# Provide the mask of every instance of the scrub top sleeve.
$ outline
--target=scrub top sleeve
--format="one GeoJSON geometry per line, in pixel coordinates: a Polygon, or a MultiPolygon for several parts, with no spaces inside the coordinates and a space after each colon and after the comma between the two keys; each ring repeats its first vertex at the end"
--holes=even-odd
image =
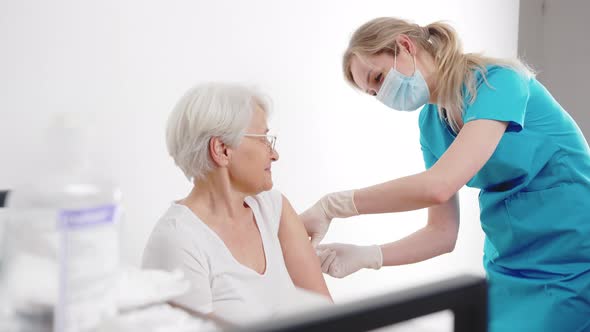
{"type": "Polygon", "coordinates": [[[428,169],[434,165],[437,161],[437,159],[432,152],[427,142],[428,142],[424,132],[429,130],[425,128],[428,127],[427,123],[427,119],[430,112],[436,112],[436,110],[432,109],[433,106],[427,104],[421,111],[419,115],[419,121],[420,135],[419,139],[421,148],[423,155],[423,159],[425,164],[425,168],[428,169]]]}
{"type": "Polygon", "coordinates": [[[427,146],[425,142],[423,137],[421,135],[420,140],[421,148],[425,165],[425,168],[428,169],[434,165],[437,161],[437,158],[433,155],[431,151],[427,146]]]}
{"type": "Polygon", "coordinates": [[[424,147],[422,147],[423,158],[424,160],[426,170],[427,169],[431,168],[437,161],[436,157],[426,148],[424,147]]]}
{"type": "Polygon", "coordinates": [[[508,127],[506,131],[513,131],[518,132],[523,129],[527,105],[529,98],[529,83],[530,79],[523,74],[517,72],[509,68],[496,67],[488,71],[487,78],[487,82],[482,79],[477,91],[477,95],[473,104],[469,105],[468,102],[469,97],[466,98],[466,105],[464,119],[464,123],[479,119],[487,119],[508,122],[508,127]]]}

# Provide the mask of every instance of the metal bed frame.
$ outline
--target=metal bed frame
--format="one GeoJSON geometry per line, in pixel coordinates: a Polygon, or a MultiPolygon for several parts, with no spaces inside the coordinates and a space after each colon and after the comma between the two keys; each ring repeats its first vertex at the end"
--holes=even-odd
{"type": "Polygon", "coordinates": [[[318,332],[333,331],[346,332],[367,331],[392,325],[423,316],[445,310],[451,310],[454,315],[454,332],[487,332],[487,314],[488,306],[486,278],[467,275],[459,276],[398,292],[394,292],[360,301],[335,306],[278,320],[265,322],[228,330],[232,331],[255,332],[292,332],[299,331],[318,332]]]}

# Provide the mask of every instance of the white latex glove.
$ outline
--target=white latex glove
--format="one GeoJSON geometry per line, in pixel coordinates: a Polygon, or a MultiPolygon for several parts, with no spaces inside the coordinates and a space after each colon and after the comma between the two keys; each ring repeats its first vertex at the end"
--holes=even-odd
{"type": "Polygon", "coordinates": [[[350,244],[332,243],[333,244],[320,245],[317,247],[316,252],[320,259],[322,271],[336,278],[342,278],[351,274],[363,268],[379,269],[383,265],[383,260],[381,248],[377,245],[365,246],[359,246],[350,244]]]}
{"type": "Polygon", "coordinates": [[[319,244],[326,234],[330,223],[333,218],[345,218],[358,215],[359,214],[354,204],[354,190],[345,191],[328,194],[323,197],[310,208],[303,212],[299,216],[305,227],[309,236],[311,237],[311,244],[315,247],[319,244]]]}

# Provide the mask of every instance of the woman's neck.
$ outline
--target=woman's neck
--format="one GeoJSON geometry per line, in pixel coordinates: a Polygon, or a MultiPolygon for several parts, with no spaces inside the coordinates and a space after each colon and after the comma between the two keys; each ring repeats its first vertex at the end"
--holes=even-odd
{"type": "Polygon", "coordinates": [[[193,188],[187,197],[179,202],[179,203],[187,206],[204,218],[219,220],[241,220],[249,211],[249,207],[245,205],[244,200],[247,194],[235,190],[230,183],[229,178],[219,174],[211,174],[205,179],[195,181],[193,188]]]}

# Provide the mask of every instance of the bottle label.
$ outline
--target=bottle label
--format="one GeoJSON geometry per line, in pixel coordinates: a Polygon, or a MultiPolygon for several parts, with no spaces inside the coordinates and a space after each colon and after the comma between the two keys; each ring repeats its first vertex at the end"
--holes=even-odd
{"type": "Polygon", "coordinates": [[[119,261],[118,216],[119,212],[117,205],[104,205],[85,209],[69,210],[61,210],[58,214],[58,225],[60,236],[60,260],[58,310],[54,323],[56,331],[85,331],[96,327],[102,321],[115,315],[117,310],[115,298],[116,278],[119,261]]]}
{"type": "Polygon", "coordinates": [[[59,220],[59,228],[72,229],[90,227],[102,224],[113,223],[115,219],[116,206],[112,205],[102,206],[88,209],[78,210],[64,210],[60,211],[59,220]]]}

